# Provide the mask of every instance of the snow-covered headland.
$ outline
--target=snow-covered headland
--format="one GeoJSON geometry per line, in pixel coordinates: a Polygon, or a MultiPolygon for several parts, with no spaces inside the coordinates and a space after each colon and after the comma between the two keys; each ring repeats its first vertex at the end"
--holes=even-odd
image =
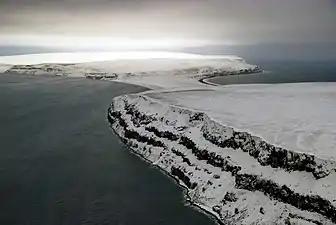
{"type": "Polygon", "coordinates": [[[27,56],[0,57],[1,68],[5,73],[46,74],[65,76],[75,76],[123,82],[145,86],[155,90],[137,94],[121,96],[114,98],[108,112],[108,119],[113,129],[120,138],[134,152],[178,180],[180,185],[186,188],[188,201],[215,216],[224,224],[309,224],[313,225],[336,224],[336,123],[334,118],[336,89],[336,83],[328,83],[261,85],[239,85],[223,87],[211,87],[198,81],[208,77],[253,73],[262,71],[258,66],[247,64],[242,58],[234,56],[206,56],[178,53],[132,52],[134,53],[91,53],[43,54],[27,56]]]}
{"type": "Polygon", "coordinates": [[[179,180],[181,185],[186,186],[190,202],[215,215],[224,224],[336,224],[336,154],[334,150],[336,139],[335,135],[336,125],[333,114],[336,104],[334,97],[336,93],[336,83],[328,84],[299,84],[255,85],[220,87],[197,90],[173,91],[151,91],[143,94],[121,96],[114,99],[109,110],[108,118],[114,130],[134,152],[156,165],[179,180]]]}

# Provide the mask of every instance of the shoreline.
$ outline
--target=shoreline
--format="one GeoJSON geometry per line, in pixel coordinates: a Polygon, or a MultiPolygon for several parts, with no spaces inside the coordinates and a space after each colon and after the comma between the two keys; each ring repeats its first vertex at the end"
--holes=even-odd
{"type": "Polygon", "coordinates": [[[307,177],[308,181],[314,181],[319,187],[324,180],[317,181],[329,175],[334,164],[322,161],[318,158],[305,154],[301,154],[285,149],[275,147],[267,143],[260,138],[243,132],[231,131],[231,128],[209,121],[206,116],[196,119],[197,111],[190,111],[176,107],[171,108],[167,105],[162,105],[143,96],[137,96],[124,96],[114,99],[108,112],[108,118],[115,132],[132,152],[154,165],[170,177],[178,179],[178,183],[185,191],[185,200],[195,208],[208,215],[220,224],[225,224],[226,220],[230,223],[232,209],[236,209],[232,215],[240,215],[237,209],[246,207],[240,202],[231,204],[217,210],[223,196],[227,189],[226,185],[237,185],[234,190],[242,189],[245,194],[252,192],[251,200],[259,196],[258,191],[262,192],[264,197],[260,199],[264,202],[261,206],[258,201],[250,205],[251,212],[257,213],[256,208],[261,207],[260,210],[267,205],[273,205],[273,201],[280,203],[276,209],[260,216],[263,220],[267,221],[280,213],[284,205],[291,204],[291,212],[300,215],[308,221],[312,214],[305,214],[306,208],[301,207],[299,198],[303,196],[307,200],[307,204],[312,206],[308,211],[325,217],[321,217],[321,222],[325,219],[333,219],[321,211],[325,206],[313,207],[316,198],[326,201],[326,205],[333,204],[326,199],[333,199],[332,194],[326,194],[328,190],[317,189],[309,194],[303,190],[304,186],[293,186],[291,180],[299,172],[303,171],[300,176],[307,177]],[[221,135],[230,140],[230,136],[235,136],[232,142],[224,142],[234,151],[221,154],[218,150],[204,150],[206,144],[197,144],[197,139],[203,135],[205,139],[218,147],[222,147],[221,135]],[[198,164],[197,160],[204,161],[214,167],[222,168],[220,171],[231,172],[230,176],[225,175],[222,181],[206,183],[208,180],[219,179],[210,174],[221,172],[208,171],[206,165],[195,168],[198,164]],[[195,186],[204,187],[214,184],[221,188],[213,194],[211,190],[207,195],[192,191],[195,186]],[[177,128],[181,126],[189,127],[189,122],[191,126],[197,126],[197,131],[185,136],[172,130],[181,131],[177,128]],[[268,169],[264,166],[270,166],[275,169],[271,170],[272,174],[285,178],[289,178],[289,182],[273,177],[268,177],[267,172],[264,177],[258,172],[268,169]],[[270,183],[272,187],[249,188],[250,178],[258,183],[270,183]],[[290,190],[290,196],[286,199],[274,193],[279,193],[279,190],[290,190]],[[178,114],[183,115],[180,123],[174,124],[175,120],[180,118],[178,114]],[[160,114],[151,115],[151,107],[160,114]],[[240,154],[253,158],[241,159],[240,154]],[[199,174],[197,170],[202,170],[206,176],[199,174]],[[283,173],[275,168],[284,169],[287,173],[283,173]],[[278,155],[281,159],[275,160],[280,150],[282,155],[278,155]],[[169,115],[162,120],[159,115],[169,115]],[[189,153],[184,153],[184,147],[188,148],[189,153]],[[241,153],[234,153],[239,146],[241,153]],[[223,159],[224,168],[220,163],[219,159],[223,159]],[[203,124],[201,129],[197,121],[203,124]],[[194,160],[194,156],[203,158],[194,160]],[[256,164],[250,160],[258,160],[256,164]],[[242,172],[238,174],[235,168],[242,172]],[[171,150],[175,154],[168,154],[171,150]],[[211,136],[212,130],[216,133],[211,136]],[[241,140],[245,143],[240,146],[241,140]],[[319,167],[320,163],[326,166],[319,167]],[[293,174],[289,171],[298,171],[293,174]],[[286,160],[281,160],[284,155],[286,160]],[[176,156],[181,158],[174,160],[176,156]],[[142,124],[146,127],[137,126],[142,124]],[[153,147],[147,148],[148,144],[153,147]],[[151,127],[159,126],[157,129],[151,127]],[[180,144],[182,148],[178,151],[180,144]],[[251,140],[246,143],[246,139],[251,140]],[[164,151],[162,156],[160,151],[164,151]],[[176,168],[181,170],[176,172],[176,168]]]}
{"type": "Polygon", "coordinates": [[[210,76],[203,78],[199,79],[198,81],[203,84],[205,84],[211,86],[227,86],[232,84],[218,84],[210,82],[209,79],[220,77],[238,76],[243,75],[250,75],[266,73],[269,71],[263,71],[262,69],[262,71],[250,73],[240,73],[235,75],[221,76],[210,76]]]}
{"type": "Polygon", "coordinates": [[[198,80],[200,83],[211,86],[221,86],[221,85],[209,82],[208,79],[211,78],[215,78],[213,77],[206,77],[208,78],[203,78],[198,80]]]}
{"type": "MultiPolygon", "coordinates": [[[[113,129],[112,124],[108,122],[110,124],[110,128],[113,132],[119,139],[125,147],[129,149],[131,153],[135,155],[162,173],[167,177],[172,180],[174,184],[178,186],[182,189],[184,201],[189,204],[191,204],[189,206],[202,213],[207,216],[211,219],[216,223],[220,225],[224,225],[224,224],[217,214],[216,216],[215,212],[211,211],[205,207],[192,201],[188,193],[189,188],[185,186],[181,181],[159,166],[155,164],[138,153],[129,146],[126,144],[122,142],[122,139],[117,132],[113,129]]],[[[226,86],[209,82],[207,79],[217,77],[221,77],[219,76],[209,76],[211,77],[206,77],[198,80],[200,83],[211,86],[226,86]]],[[[149,88],[145,92],[149,91],[153,91],[155,90],[149,88]]],[[[253,73],[248,73],[251,74],[263,73],[263,71],[259,72],[253,73]]],[[[110,80],[113,82],[119,82],[121,81],[116,81],[110,80]]],[[[138,94],[144,93],[142,92],[138,92],[140,93],[135,93],[138,94]]],[[[141,87],[147,88],[143,86],[139,85],[141,87]]],[[[107,112],[107,116],[109,117],[109,115],[107,112]]],[[[236,74],[239,75],[244,75],[242,74],[236,74]]],[[[186,203],[185,206],[188,206],[186,203]]],[[[129,83],[124,82],[127,84],[129,83]]]]}
{"type": "Polygon", "coordinates": [[[191,205],[184,204],[186,205],[184,206],[189,206],[202,213],[211,219],[216,223],[220,225],[224,225],[224,224],[217,215],[213,212],[207,209],[203,206],[192,201],[188,193],[189,188],[185,186],[181,181],[159,166],[155,164],[138,153],[129,146],[126,144],[122,142],[122,137],[113,129],[112,124],[107,121],[110,125],[110,130],[118,137],[120,142],[128,149],[129,149],[131,153],[138,157],[145,162],[152,166],[163,174],[169,179],[173,181],[173,183],[182,189],[183,198],[186,204],[187,203],[191,205]]]}

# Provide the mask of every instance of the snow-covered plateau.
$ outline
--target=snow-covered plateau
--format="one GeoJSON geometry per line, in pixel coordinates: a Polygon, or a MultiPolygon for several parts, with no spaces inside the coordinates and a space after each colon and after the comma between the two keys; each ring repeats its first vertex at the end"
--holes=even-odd
{"type": "Polygon", "coordinates": [[[140,85],[153,89],[172,88],[178,88],[201,87],[205,85],[198,82],[198,80],[209,77],[244,74],[262,72],[258,66],[248,64],[241,57],[233,56],[205,56],[193,54],[170,52],[104,52],[102,53],[64,53],[44,54],[24,55],[0,57],[0,64],[12,65],[9,69],[7,65],[2,72],[11,73],[18,73],[40,75],[47,74],[63,76],[71,76],[84,77],[95,79],[111,80],[140,85]]]}
{"type": "Polygon", "coordinates": [[[216,216],[224,224],[336,224],[336,165],[335,138],[336,124],[334,113],[336,106],[336,83],[312,84],[292,84],[232,86],[180,91],[151,91],[133,95],[120,96],[114,99],[108,112],[108,118],[114,130],[135,153],[148,160],[177,179],[186,188],[189,201],[216,216]]]}

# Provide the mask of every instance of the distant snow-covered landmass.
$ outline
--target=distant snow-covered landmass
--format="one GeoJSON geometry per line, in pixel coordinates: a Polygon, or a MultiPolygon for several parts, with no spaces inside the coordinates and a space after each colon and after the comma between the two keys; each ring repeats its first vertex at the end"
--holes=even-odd
{"type": "Polygon", "coordinates": [[[156,89],[181,87],[204,86],[197,81],[207,77],[243,74],[261,72],[261,69],[257,66],[248,64],[241,57],[233,56],[205,56],[193,54],[166,52],[120,52],[118,53],[66,53],[44,54],[0,57],[0,63],[6,63],[14,66],[4,72],[10,73],[18,73],[39,75],[42,74],[49,74],[63,76],[74,76],[81,77],[85,76],[92,79],[100,79],[118,81],[128,83],[136,84],[156,89]]]}

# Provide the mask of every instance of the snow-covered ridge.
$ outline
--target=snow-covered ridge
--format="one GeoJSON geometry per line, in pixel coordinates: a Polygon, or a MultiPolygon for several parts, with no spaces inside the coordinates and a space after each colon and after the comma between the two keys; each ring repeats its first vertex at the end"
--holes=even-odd
{"type": "Polygon", "coordinates": [[[93,79],[100,79],[118,81],[140,85],[152,88],[171,88],[182,87],[205,86],[197,82],[199,79],[216,76],[220,76],[255,73],[262,70],[257,66],[248,64],[241,57],[233,56],[207,56],[192,54],[168,52],[114,52],[110,53],[67,53],[43,54],[16,56],[0,57],[0,63],[4,63],[13,66],[4,72],[11,73],[35,74],[33,75],[48,74],[62,76],[70,76],[85,77],[93,79]]]}
{"type": "Polygon", "coordinates": [[[336,122],[335,118],[336,100],[336,83],[297,83],[295,84],[242,85],[234,85],[196,90],[185,90],[182,92],[161,92],[147,93],[146,95],[159,100],[187,108],[205,112],[212,118],[220,123],[233,127],[237,130],[247,132],[255,135],[261,137],[268,142],[274,145],[299,152],[303,152],[313,154],[319,158],[332,159],[336,162],[336,122]]]}
{"type": "Polygon", "coordinates": [[[108,112],[108,118],[114,130],[132,150],[179,180],[181,185],[186,187],[191,202],[214,214],[225,224],[336,224],[336,165],[334,161],[319,158],[313,155],[304,153],[297,153],[290,150],[274,146],[259,137],[245,132],[241,132],[217,122],[203,112],[188,109],[167,104],[144,95],[129,95],[118,97],[114,99],[108,112]]]}

